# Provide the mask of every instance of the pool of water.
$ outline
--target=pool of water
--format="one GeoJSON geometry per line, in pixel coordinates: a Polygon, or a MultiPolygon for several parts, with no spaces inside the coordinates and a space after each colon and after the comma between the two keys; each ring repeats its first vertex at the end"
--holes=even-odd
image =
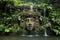
{"type": "Polygon", "coordinates": [[[0,36],[0,40],[60,40],[60,37],[55,36],[57,37],[54,36],[44,37],[41,36],[37,37],[30,37],[24,36],[26,37],[18,36],[0,36]]]}

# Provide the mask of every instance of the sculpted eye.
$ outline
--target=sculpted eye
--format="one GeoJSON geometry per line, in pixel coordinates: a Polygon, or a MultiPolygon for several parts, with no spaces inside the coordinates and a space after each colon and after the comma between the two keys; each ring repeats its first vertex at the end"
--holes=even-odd
{"type": "Polygon", "coordinates": [[[21,20],[21,22],[24,22],[24,20],[21,20]]]}
{"type": "Polygon", "coordinates": [[[29,22],[29,19],[26,19],[26,22],[29,22]]]}

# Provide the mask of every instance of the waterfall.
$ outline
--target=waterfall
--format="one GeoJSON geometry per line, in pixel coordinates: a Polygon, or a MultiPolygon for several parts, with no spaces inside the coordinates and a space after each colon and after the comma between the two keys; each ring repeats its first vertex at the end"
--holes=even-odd
{"type": "Polygon", "coordinates": [[[46,29],[45,28],[44,35],[44,36],[48,36],[46,29]]]}
{"type": "Polygon", "coordinates": [[[30,9],[30,11],[33,12],[33,6],[31,4],[30,9]]]}
{"type": "MultiPolygon", "coordinates": [[[[46,21],[45,19],[44,19],[44,23],[45,27],[44,32],[44,36],[48,36],[46,28],[45,20],[46,21]]],[[[46,8],[44,7],[43,11],[44,9],[44,18],[46,17],[46,8]]]]}

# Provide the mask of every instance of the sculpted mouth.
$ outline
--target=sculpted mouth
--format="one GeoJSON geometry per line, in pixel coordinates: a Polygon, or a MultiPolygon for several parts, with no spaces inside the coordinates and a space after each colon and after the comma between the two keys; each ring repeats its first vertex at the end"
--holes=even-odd
{"type": "Polygon", "coordinates": [[[30,27],[34,27],[31,25],[27,26],[30,27]]]}
{"type": "Polygon", "coordinates": [[[27,26],[28,31],[29,30],[32,30],[34,28],[32,27],[34,26],[31,25],[27,26]]]}

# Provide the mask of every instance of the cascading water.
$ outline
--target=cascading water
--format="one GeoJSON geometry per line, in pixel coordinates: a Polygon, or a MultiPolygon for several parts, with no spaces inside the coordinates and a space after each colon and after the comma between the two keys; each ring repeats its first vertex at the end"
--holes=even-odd
{"type": "MultiPolygon", "coordinates": [[[[45,20],[46,21],[45,19],[44,22],[45,27],[44,32],[44,36],[48,36],[46,28],[45,20]]],[[[44,10],[44,19],[46,15],[46,8],[42,9],[44,10]]]]}
{"type": "Polygon", "coordinates": [[[33,5],[30,6],[30,11],[33,12],[33,5]]]}
{"type": "Polygon", "coordinates": [[[44,36],[48,36],[45,28],[45,31],[44,36]]]}

